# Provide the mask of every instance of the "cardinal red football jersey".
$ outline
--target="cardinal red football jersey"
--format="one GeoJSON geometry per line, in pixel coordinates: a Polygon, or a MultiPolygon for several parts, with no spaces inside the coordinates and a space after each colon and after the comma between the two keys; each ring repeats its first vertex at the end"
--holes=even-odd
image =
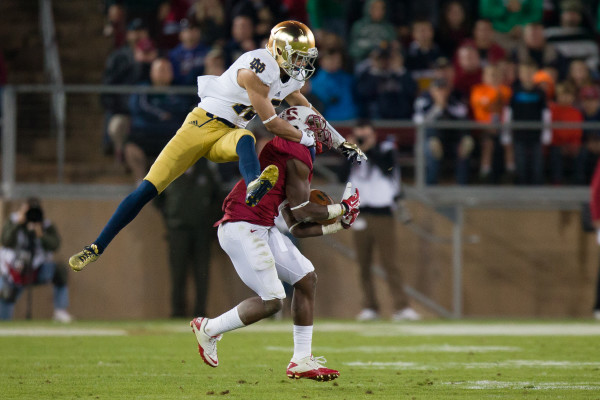
{"type": "Polygon", "coordinates": [[[225,199],[222,208],[225,215],[215,226],[228,221],[243,221],[264,226],[273,226],[275,218],[278,214],[278,207],[286,197],[286,171],[287,161],[294,158],[306,164],[310,168],[309,182],[312,178],[313,166],[311,154],[308,148],[298,143],[276,137],[265,145],[259,157],[260,164],[262,169],[269,165],[276,165],[279,170],[279,176],[275,185],[262,199],[257,206],[251,207],[245,204],[246,186],[244,179],[240,180],[225,199]]]}

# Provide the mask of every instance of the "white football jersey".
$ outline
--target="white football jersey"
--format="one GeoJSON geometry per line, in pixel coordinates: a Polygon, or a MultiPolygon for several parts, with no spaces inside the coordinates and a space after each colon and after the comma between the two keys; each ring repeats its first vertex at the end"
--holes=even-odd
{"type": "Polygon", "coordinates": [[[270,88],[268,97],[276,107],[291,93],[303,87],[304,83],[291,78],[285,83],[281,82],[279,66],[271,54],[265,49],[257,49],[243,54],[220,76],[198,76],[198,95],[200,99],[199,107],[217,116],[225,119],[241,128],[245,128],[248,123],[256,114],[249,99],[247,91],[238,84],[237,79],[238,69],[248,69],[254,71],[259,78],[270,88]]]}

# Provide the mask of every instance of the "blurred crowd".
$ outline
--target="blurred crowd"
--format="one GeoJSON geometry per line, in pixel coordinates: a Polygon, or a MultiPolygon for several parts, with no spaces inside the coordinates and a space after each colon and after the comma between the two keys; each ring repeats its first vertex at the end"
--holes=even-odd
{"type": "MultiPolygon", "coordinates": [[[[396,119],[420,122],[444,120],[473,120],[486,123],[530,121],[600,121],[599,54],[597,29],[600,24],[598,1],[566,0],[280,0],[106,0],[106,34],[115,44],[107,62],[103,81],[108,84],[195,85],[198,74],[220,75],[241,53],[265,46],[272,26],[285,18],[305,22],[315,33],[319,53],[318,70],[303,89],[306,96],[330,121],[396,119]]],[[[427,183],[436,184],[450,166],[458,184],[471,182],[533,184],[588,184],[600,146],[600,130],[573,128],[549,129],[498,129],[496,124],[485,130],[426,129],[427,183]]],[[[105,95],[106,125],[105,145],[141,179],[150,160],[175,133],[187,111],[197,102],[196,96],[140,95],[105,95]]]]}

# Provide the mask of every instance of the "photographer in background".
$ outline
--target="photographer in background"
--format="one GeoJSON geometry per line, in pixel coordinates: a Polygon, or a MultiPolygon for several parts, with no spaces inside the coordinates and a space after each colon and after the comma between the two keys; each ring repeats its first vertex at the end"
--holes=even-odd
{"type": "Polygon", "coordinates": [[[396,233],[396,224],[393,213],[396,207],[396,201],[400,196],[400,170],[396,163],[395,143],[388,141],[377,143],[377,137],[373,126],[367,121],[362,120],[357,123],[348,141],[359,145],[369,157],[369,162],[355,165],[348,164],[348,176],[344,176],[343,181],[349,180],[361,193],[361,216],[352,227],[363,294],[363,308],[356,318],[360,321],[371,321],[379,318],[379,309],[374,286],[372,268],[375,247],[379,253],[379,261],[385,273],[385,279],[389,286],[395,312],[392,316],[392,321],[418,320],[421,316],[409,306],[408,298],[403,289],[403,282],[398,254],[396,252],[398,241],[396,233]]]}
{"type": "Polygon", "coordinates": [[[25,288],[29,285],[38,285],[52,282],[54,286],[54,321],[66,323],[71,322],[72,318],[66,309],[68,305],[67,269],[56,264],[53,260],[53,254],[58,248],[60,244],[60,238],[55,227],[49,220],[45,219],[41,205],[38,199],[30,198],[21,205],[18,211],[12,213],[2,229],[0,256],[0,320],[12,320],[15,303],[25,288]]]}

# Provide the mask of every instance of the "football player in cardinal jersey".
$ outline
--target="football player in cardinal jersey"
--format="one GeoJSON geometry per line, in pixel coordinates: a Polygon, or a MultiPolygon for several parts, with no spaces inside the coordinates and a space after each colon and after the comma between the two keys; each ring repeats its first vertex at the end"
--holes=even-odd
{"type": "MultiPolygon", "coordinates": [[[[244,127],[257,114],[267,128],[277,136],[305,146],[314,146],[313,132],[309,130],[299,130],[277,115],[274,107],[284,100],[291,106],[312,106],[300,92],[305,81],[315,72],[314,63],[318,54],[313,34],[307,26],[297,21],[283,21],[273,28],[266,48],[250,51],[241,56],[220,76],[199,76],[198,83],[199,106],[189,113],[182,126],[162,151],[137,189],[123,200],[96,240],[69,259],[72,270],[79,271],[91,262],[96,261],[119,231],[135,218],[144,205],[160,193],[175,179],[202,157],[215,162],[227,162],[239,160],[239,167],[246,186],[244,201],[247,206],[254,207],[276,182],[279,173],[275,165],[266,165],[262,171],[254,148],[255,139],[252,133],[244,127]]],[[[341,152],[349,159],[359,162],[367,159],[358,147],[345,141],[328,123],[332,136],[333,147],[341,152]]]]}
{"type": "MultiPolygon", "coordinates": [[[[234,308],[215,318],[197,317],[190,324],[197,339],[200,354],[205,362],[212,367],[218,367],[217,344],[223,333],[252,324],[279,311],[286,295],[281,281],[285,281],[294,287],[292,302],[294,353],[286,371],[289,378],[307,378],[322,381],[332,380],[339,376],[339,372],[323,366],[325,359],[313,356],[311,351],[316,275],[312,264],[274,225],[275,217],[281,212],[292,234],[297,237],[319,236],[333,233],[351,226],[359,214],[359,191],[353,193],[349,183],[340,204],[320,205],[309,201],[314,154],[314,150],[280,137],[276,137],[266,144],[259,157],[261,166],[276,165],[280,172],[277,182],[253,210],[245,205],[246,183],[241,179],[226,198],[223,205],[224,217],[217,222],[219,243],[230,258],[239,276],[257,295],[243,301],[234,308]],[[313,221],[332,219],[341,216],[341,220],[329,225],[322,225],[313,221]]],[[[298,113],[287,112],[287,117],[295,119],[298,113]]],[[[310,118],[319,120],[324,125],[324,120],[316,114],[310,118]]]]}

